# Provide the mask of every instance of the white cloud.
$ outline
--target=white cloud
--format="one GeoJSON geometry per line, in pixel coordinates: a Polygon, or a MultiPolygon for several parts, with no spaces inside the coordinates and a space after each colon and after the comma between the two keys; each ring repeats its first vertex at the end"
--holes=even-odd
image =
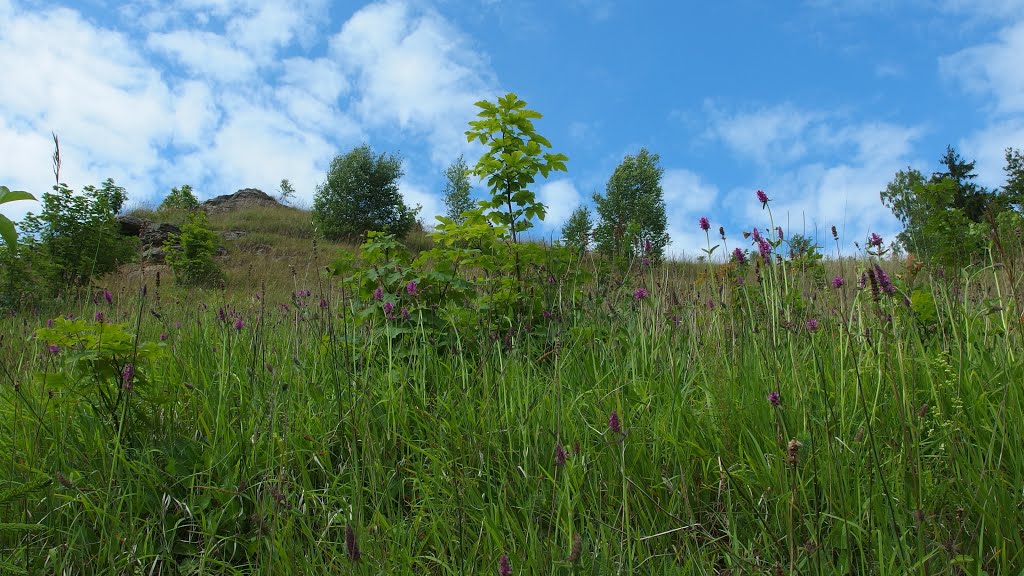
{"type": "Polygon", "coordinates": [[[706,182],[696,173],[683,169],[666,169],[662,181],[668,227],[671,242],[667,253],[675,257],[695,257],[701,254],[700,249],[706,248],[707,238],[698,228],[698,219],[703,216],[715,220],[715,215],[711,213],[719,193],[717,187],[706,182]]]}
{"type": "Polygon", "coordinates": [[[253,80],[257,69],[257,64],[250,54],[232,45],[230,41],[223,36],[209,32],[196,30],[177,30],[172,32],[150,34],[147,40],[148,47],[172,58],[185,67],[190,73],[198,75],[211,82],[243,82],[253,80]]]}
{"type": "Polygon", "coordinates": [[[572,213],[582,203],[582,197],[571,179],[558,179],[543,183],[537,192],[538,200],[544,204],[547,210],[545,220],[539,226],[549,230],[559,230],[572,213]]]}
{"type": "Polygon", "coordinates": [[[1024,52],[1024,18],[1015,24],[1004,29],[999,33],[997,41],[971,47],[940,59],[940,69],[946,75],[959,81],[965,90],[991,98],[994,102],[995,112],[1003,114],[1011,114],[1024,112],[1024,66],[1021,61],[1021,56],[1024,52]]]}
{"type": "Polygon", "coordinates": [[[1005,182],[1005,149],[1009,147],[1024,148],[1024,117],[1019,117],[1014,119],[1000,122],[995,122],[981,129],[964,139],[960,144],[961,151],[965,158],[976,160],[976,172],[978,176],[978,181],[981,185],[991,188],[1001,187],[1005,182]]]}
{"type": "Polygon", "coordinates": [[[431,228],[437,224],[436,216],[445,214],[445,210],[443,204],[439,196],[429,191],[427,187],[417,184],[403,178],[399,183],[399,189],[407,206],[414,209],[418,204],[421,208],[418,217],[424,224],[427,228],[431,228]]]}
{"type": "Polygon", "coordinates": [[[359,95],[354,101],[361,120],[370,126],[385,127],[395,125],[412,133],[424,133],[430,145],[432,159],[439,166],[447,165],[458,154],[469,150],[464,134],[466,123],[475,116],[474,101],[492,97],[495,92],[493,77],[482,58],[471,49],[469,40],[449,23],[433,12],[415,13],[409,5],[400,1],[389,1],[370,5],[358,11],[330,41],[330,53],[340,66],[355,73],[354,83],[359,95]]]}
{"type": "Polygon", "coordinates": [[[712,104],[708,106],[712,122],[707,136],[720,139],[738,155],[749,157],[763,165],[783,162],[787,163],[801,160],[808,153],[808,128],[821,120],[821,115],[800,109],[788,104],[760,108],[752,111],[727,114],[720,112],[712,104]]]}

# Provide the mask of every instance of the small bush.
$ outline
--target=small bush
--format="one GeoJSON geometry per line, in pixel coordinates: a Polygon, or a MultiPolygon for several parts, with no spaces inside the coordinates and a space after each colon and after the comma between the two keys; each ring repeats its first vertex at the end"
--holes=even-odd
{"type": "Polygon", "coordinates": [[[166,260],[173,270],[178,283],[183,285],[200,286],[215,286],[223,280],[223,274],[214,258],[217,245],[217,235],[209,228],[206,213],[199,211],[189,215],[188,220],[182,227],[181,233],[170,236],[166,253],[166,260]]]}

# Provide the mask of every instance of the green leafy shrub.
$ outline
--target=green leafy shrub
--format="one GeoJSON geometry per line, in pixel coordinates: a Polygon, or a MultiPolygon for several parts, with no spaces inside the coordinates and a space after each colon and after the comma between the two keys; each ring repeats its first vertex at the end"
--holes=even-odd
{"type": "Polygon", "coordinates": [[[660,258],[669,242],[664,194],[660,183],[663,172],[658,154],[652,154],[644,148],[636,155],[627,155],[608,180],[605,196],[594,194],[595,207],[600,219],[594,231],[594,237],[599,250],[605,254],[617,257],[634,257],[645,256],[660,258]]]}
{"type": "Polygon", "coordinates": [[[223,278],[223,274],[214,258],[217,246],[217,235],[209,228],[206,213],[199,211],[189,215],[187,222],[182,227],[181,234],[172,234],[167,241],[166,260],[174,271],[176,280],[179,284],[195,286],[216,286],[223,278]]]}
{"type": "Polygon", "coordinates": [[[178,211],[188,213],[196,211],[200,209],[200,204],[197,198],[193,192],[191,186],[186,184],[179,188],[172,188],[171,192],[164,198],[158,209],[160,211],[178,211]]]}

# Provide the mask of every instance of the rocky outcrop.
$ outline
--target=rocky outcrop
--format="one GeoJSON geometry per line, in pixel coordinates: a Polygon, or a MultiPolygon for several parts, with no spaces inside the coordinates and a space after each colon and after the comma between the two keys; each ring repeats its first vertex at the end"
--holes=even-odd
{"type": "Polygon", "coordinates": [[[243,208],[257,206],[265,206],[278,207],[283,206],[274,198],[258,189],[246,188],[231,194],[214,197],[206,201],[202,205],[203,209],[210,213],[228,211],[243,208]]]}
{"type": "Polygon", "coordinates": [[[168,244],[170,235],[181,233],[180,228],[174,224],[154,222],[148,219],[129,215],[118,215],[117,219],[122,235],[139,237],[142,253],[142,261],[150,263],[162,263],[166,260],[164,246],[168,244]]]}

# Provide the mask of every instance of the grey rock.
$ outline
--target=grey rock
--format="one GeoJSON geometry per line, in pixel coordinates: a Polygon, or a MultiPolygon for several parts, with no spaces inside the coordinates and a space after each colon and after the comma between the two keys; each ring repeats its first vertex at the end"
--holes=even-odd
{"type": "Polygon", "coordinates": [[[257,189],[247,188],[239,190],[233,194],[223,195],[212,198],[206,201],[202,205],[203,209],[209,212],[217,212],[233,210],[245,207],[260,206],[282,206],[275,198],[257,189]]]}
{"type": "Polygon", "coordinates": [[[155,224],[151,223],[143,229],[140,235],[140,241],[143,246],[162,246],[167,242],[168,238],[171,234],[180,234],[181,230],[178,226],[168,223],[163,223],[155,224]]]}

